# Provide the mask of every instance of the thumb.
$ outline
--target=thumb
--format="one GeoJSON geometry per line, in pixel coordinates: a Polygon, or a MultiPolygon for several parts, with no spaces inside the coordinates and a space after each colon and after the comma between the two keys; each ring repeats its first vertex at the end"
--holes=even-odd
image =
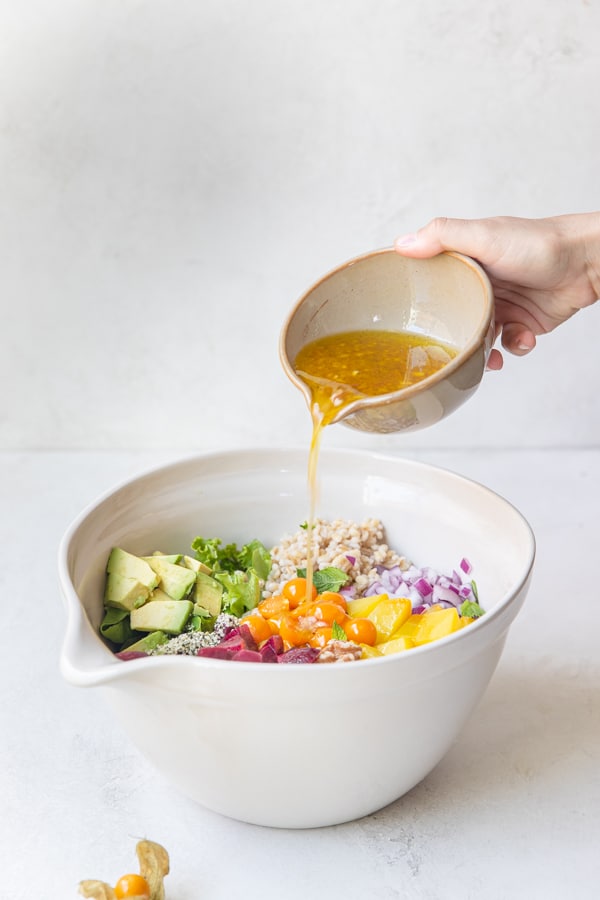
{"type": "Polygon", "coordinates": [[[490,219],[457,219],[437,217],[415,233],[402,236],[395,240],[394,247],[399,254],[416,258],[427,258],[448,250],[453,250],[478,259],[484,263],[493,248],[496,252],[499,235],[498,226],[494,228],[490,219]]]}

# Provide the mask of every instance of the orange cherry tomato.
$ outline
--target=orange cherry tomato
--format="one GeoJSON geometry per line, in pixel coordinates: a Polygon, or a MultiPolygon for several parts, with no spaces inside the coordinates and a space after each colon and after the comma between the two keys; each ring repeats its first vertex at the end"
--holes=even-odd
{"type": "Polygon", "coordinates": [[[361,644],[366,644],[370,646],[375,646],[377,639],[377,631],[375,625],[370,619],[364,618],[348,618],[343,627],[349,641],[361,644]]]}
{"type": "Polygon", "coordinates": [[[313,599],[317,596],[317,588],[312,583],[310,595],[308,593],[308,582],[306,578],[296,577],[287,582],[283,587],[282,594],[289,602],[289,609],[295,609],[301,602],[313,599]]]}
{"type": "Polygon", "coordinates": [[[343,626],[345,621],[348,617],[343,608],[336,603],[329,601],[317,599],[313,605],[314,610],[313,614],[319,619],[327,624],[331,625],[334,621],[343,626]]]}
{"type": "Polygon", "coordinates": [[[311,638],[308,643],[312,647],[322,649],[332,637],[332,628],[327,625],[323,625],[317,628],[313,633],[311,638]]]}
{"type": "Polygon", "coordinates": [[[298,618],[308,616],[314,616],[314,608],[315,604],[314,601],[306,601],[301,603],[292,611],[292,615],[298,618]]]}
{"type": "Polygon", "coordinates": [[[114,890],[117,900],[150,900],[150,887],[147,881],[143,876],[135,874],[129,874],[121,877],[117,883],[114,890]]]}
{"type": "Polygon", "coordinates": [[[288,612],[290,607],[288,599],[280,595],[261,600],[256,607],[262,616],[267,619],[276,617],[288,612]]]}
{"type": "Polygon", "coordinates": [[[255,642],[259,644],[268,639],[272,633],[269,621],[262,616],[257,610],[255,610],[242,618],[241,624],[246,624],[250,630],[255,642]]]}
{"type": "Polygon", "coordinates": [[[343,595],[336,592],[324,591],[316,597],[316,602],[332,602],[338,605],[345,611],[347,611],[347,602],[343,595]]]}
{"type": "Polygon", "coordinates": [[[282,617],[279,632],[285,644],[288,643],[292,646],[301,646],[307,644],[313,636],[313,629],[305,625],[302,621],[291,615],[282,617]]]}

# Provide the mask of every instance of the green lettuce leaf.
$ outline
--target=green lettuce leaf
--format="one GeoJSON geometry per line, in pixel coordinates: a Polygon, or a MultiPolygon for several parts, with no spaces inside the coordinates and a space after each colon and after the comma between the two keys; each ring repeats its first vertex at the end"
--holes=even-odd
{"type": "Polygon", "coordinates": [[[459,612],[461,616],[476,618],[482,616],[485,612],[478,602],[466,600],[460,605],[459,612]]]}
{"type": "Polygon", "coordinates": [[[119,645],[122,645],[131,640],[134,634],[130,626],[129,611],[113,608],[107,608],[100,626],[100,632],[105,639],[119,645]]]}
{"type": "Polygon", "coordinates": [[[197,559],[209,567],[215,572],[228,572],[232,574],[238,571],[246,572],[250,567],[254,569],[259,578],[265,580],[268,576],[271,566],[271,558],[269,552],[259,540],[254,540],[244,545],[240,550],[234,542],[223,546],[220,539],[207,539],[200,537],[196,537],[191,545],[196,554],[197,559]]]}
{"type": "Polygon", "coordinates": [[[229,613],[237,617],[241,617],[245,611],[253,609],[260,600],[261,594],[260,581],[254,569],[249,569],[246,573],[239,571],[233,573],[223,572],[215,573],[214,577],[221,583],[224,589],[222,612],[229,613]]]}
{"type": "Polygon", "coordinates": [[[256,573],[258,577],[265,581],[268,576],[271,568],[271,560],[270,553],[260,541],[255,539],[242,547],[238,554],[239,568],[244,570],[253,569],[256,573]]]}

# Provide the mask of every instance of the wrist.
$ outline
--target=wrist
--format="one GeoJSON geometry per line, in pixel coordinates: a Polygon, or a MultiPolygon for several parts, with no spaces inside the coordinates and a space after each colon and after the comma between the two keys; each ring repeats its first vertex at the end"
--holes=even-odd
{"type": "Polygon", "coordinates": [[[600,299],[600,212],[586,215],[588,229],[585,242],[586,250],[586,256],[588,267],[588,277],[595,293],[596,299],[600,299]]]}
{"type": "Polygon", "coordinates": [[[589,295],[594,295],[590,302],[600,298],[600,212],[592,212],[555,217],[554,221],[565,242],[566,247],[576,264],[579,274],[587,279],[589,286],[589,295]]]}

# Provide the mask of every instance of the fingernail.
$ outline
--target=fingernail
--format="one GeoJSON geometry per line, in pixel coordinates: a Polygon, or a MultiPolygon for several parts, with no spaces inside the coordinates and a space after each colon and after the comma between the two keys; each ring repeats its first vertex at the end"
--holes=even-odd
{"type": "Polygon", "coordinates": [[[529,352],[532,348],[532,347],[521,342],[517,344],[518,348],[521,352],[529,352]]]}
{"type": "Polygon", "coordinates": [[[417,240],[417,235],[413,233],[414,234],[407,234],[395,240],[395,246],[399,248],[407,248],[416,244],[417,240]]]}

